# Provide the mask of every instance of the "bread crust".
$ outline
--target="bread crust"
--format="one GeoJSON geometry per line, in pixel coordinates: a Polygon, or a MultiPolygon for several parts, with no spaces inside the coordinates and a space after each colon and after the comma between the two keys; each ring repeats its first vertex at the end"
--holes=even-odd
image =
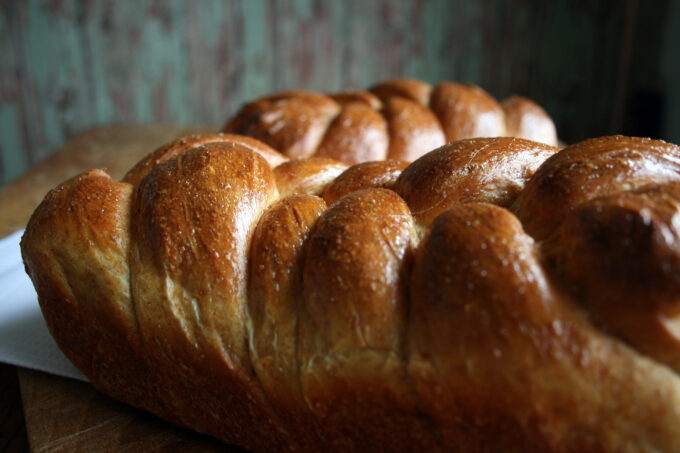
{"type": "Polygon", "coordinates": [[[97,169],[73,178],[48,194],[31,218],[21,244],[26,270],[33,280],[48,327],[66,355],[103,392],[176,423],[254,451],[680,451],[680,381],[678,377],[678,268],[680,261],[680,179],[676,145],[634,138],[606,137],[575,144],[562,150],[523,139],[499,138],[469,139],[443,146],[408,165],[396,161],[370,162],[351,166],[322,157],[286,161],[269,154],[267,146],[237,135],[189,137],[157,150],[117,183],[97,169]]]}
{"type": "Polygon", "coordinates": [[[223,132],[246,135],[261,140],[291,158],[326,157],[352,165],[368,161],[388,159],[411,161],[446,143],[468,138],[508,136],[523,138],[557,146],[557,138],[553,121],[543,108],[528,98],[512,96],[501,104],[479,87],[467,84],[442,82],[433,87],[425,82],[413,79],[395,79],[378,84],[366,91],[350,91],[327,95],[305,91],[289,91],[262,98],[245,105],[223,128],[223,132]]]}

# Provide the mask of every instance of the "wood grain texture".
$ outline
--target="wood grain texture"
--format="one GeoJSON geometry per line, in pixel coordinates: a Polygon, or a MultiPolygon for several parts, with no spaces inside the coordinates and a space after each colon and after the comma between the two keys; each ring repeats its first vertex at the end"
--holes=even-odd
{"type": "Polygon", "coordinates": [[[560,1],[456,0],[348,0],[343,2],[319,0],[204,0],[198,4],[182,0],[125,2],[98,0],[7,0],[0,3],[0,184],[15,178],[75,134],[97,124],[113,122],[168,122],[180,124],[221,124],[245,102],[276,90],[299,88],[327,91],[370,86],[378,81],[399,76],[420,78],[429,82],[452,80],[477,83],[499,99],[515,92],[536,99],[555,118],[560,136],[568,142],[613,132],[639,133],[680,140],[673,118],[677,118],[677,44],[674,32],[680,23],[676,2],[627,0],[560,1]]]}
{"type": "Polygon", "coordinates": [[[19,374],[26,422],[32,452],[72,452],[76,451],[117,452],[125,451],[142,452],[190,452],[194,453],[223,452],[243,452],[240,448],[226,446],[206,436],[170,425],[152,415],[122,404],[95,391],[91,385],[30,370],[20,369],[19,374]]]}

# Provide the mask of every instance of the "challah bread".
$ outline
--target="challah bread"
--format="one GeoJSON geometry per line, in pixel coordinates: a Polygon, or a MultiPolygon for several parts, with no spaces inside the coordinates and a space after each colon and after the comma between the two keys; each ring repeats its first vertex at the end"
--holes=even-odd
{"type": "Polygon", "coordinates": [[[224,126],[224,132],[246,135],[259,139],[291,158],[318,156],[331,158],[350,164],[387,159],[413,161],[426,152],[449,142],[478,137],[514,136],[557,146],[557,138],[554,123],[542,107],[527,98],[513,96],[501,104],[479,87],[459,83],[443,82],[434,87],[422,81],[411,79],[396,79],[379,84],[367,91],[355,91],[329,95],[300,91],[284,92],[257,100],[244,106],[239,113],[224,126]]]}
{"type": "MultiPolygon", "coordinates": [[[[680,148],[658,140],[606,136],[560,149],[519,138],[478,138],[449,143],[409,164],[393,161],[363,163],[348,167],[323,156],[289,161],[251,138],[219,134],[182,138],[154,152],[117,183],[99,169],[79,175],[50,192],[32,216],[22,240],[22,253],[50,330],[65,353],[99,390],[176,423],[255,451],[680,451],[680,394],[677,310],[680,216],[680,148]]],[[[408,84],[376,88],[377,94],[401,89],[415,97],[427,95],[408,84]]]]}

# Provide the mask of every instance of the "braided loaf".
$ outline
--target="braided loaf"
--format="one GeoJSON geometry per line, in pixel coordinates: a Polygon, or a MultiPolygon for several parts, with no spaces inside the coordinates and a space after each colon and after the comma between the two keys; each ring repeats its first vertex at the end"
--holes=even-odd
{"type": "Polygon", "coordinates": [[[68,357],[101,391],[174,422],[256,451],[680,451],[680,329],[677,318],[680,286],[680,147],[659,141],[617,136],[589,140],[561,149],[518,138],[478,138],[449,143],[409,164],[397,161],[368,162],[349,167],[324,157],[290,161],[259,141],[236,135],[206,135],[182,138],[153,152],[117,183],[101,170],[85,172],[50,192],[31,218],[22,241],[22,253],[50,330],[68,357]]]}
{"type": "Polygon", "coordinates": [[[541,107],[527,98],[512,96],[500,104],[480,87],[458,83],[442,82],[434,88],[424,82],[412,79],[397,79],[378,84],[369,91],[352,91],[328,96],[316,93],[301,91],[284,92],[260,99],[244,106],[238,114],[226,124],[223,131],[257,138],[292,158],[327,157],[350,164],[387,159],[413,161],[426,152],[450,142],[468,138],[510,136],[529,139],[555,146],[557,142],[555,127],[551,119],[541,107]]]}

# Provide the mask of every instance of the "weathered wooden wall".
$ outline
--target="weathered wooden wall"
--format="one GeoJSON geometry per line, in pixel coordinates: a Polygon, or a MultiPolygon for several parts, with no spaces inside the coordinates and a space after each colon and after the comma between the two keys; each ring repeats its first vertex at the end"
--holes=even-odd
{"type": "Polygon", "coordinates": [[[163,122],[219,125],[245,101],[278,89],[301,88],[330,91],[350,87],[366,87],[379,80],[398,76],[417,77],[432,82],[446,79],[478,83],[498,98],[517,92],[540,101],[555,118],[561,138],[568,141],[615,132],[651,135],[680,142],[677,77],[679,71],[680,7],[677,0],[572,0],[542,1],[383,0],[315,1],[311,0],[153,1],[0,0],[0,184],[12,179],[71,136],[93,125],[110,122],[163,122]]]}

